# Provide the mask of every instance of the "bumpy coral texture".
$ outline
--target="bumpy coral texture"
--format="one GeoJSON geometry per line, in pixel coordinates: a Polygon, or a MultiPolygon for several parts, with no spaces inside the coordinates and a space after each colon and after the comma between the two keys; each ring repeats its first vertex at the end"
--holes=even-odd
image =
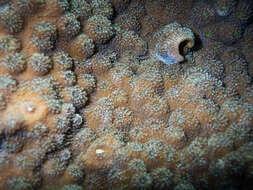
{"type": "Polygon", "coordinates": [[[252,84],[253,70],[253,43],[252,2],[248,0],[156,0],[0,0],[0,190],[174,190],[251,190],[253,183],[253,90],[252,84]]]}

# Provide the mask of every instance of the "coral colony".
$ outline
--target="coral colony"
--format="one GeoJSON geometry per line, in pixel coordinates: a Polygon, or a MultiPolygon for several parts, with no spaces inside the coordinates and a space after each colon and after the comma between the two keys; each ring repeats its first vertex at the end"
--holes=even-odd
{"type": "Polygon", "coordinates": [[[0,0],[0,190],[251,190],[253,185],[253,7],[253,1],[249,0],[0,0]]]}

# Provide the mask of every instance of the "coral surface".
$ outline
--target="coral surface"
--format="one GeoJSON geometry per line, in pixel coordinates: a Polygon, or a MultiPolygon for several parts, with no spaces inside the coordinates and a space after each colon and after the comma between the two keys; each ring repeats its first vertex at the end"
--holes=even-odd
{"type": "Polygon", "coordinates": [[[61,0],[0,0],[0,190],[166,190],[251,190],[253,185],[253,45],[252,1],[247,0],[61,0]]]}

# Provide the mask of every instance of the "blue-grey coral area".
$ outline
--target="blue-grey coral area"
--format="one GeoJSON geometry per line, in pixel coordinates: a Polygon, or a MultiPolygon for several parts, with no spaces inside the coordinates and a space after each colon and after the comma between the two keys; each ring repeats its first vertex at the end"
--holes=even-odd
{"type": "Polygon", "coordinates": [[[179,62],[174,58],[172,56],[170,53],[171,52],[168,52],[164,55],[159,54],[161,53],[156,52],[154,56],[155,56],[155,58],[168,65],[175,64],[179,62]]]}
{"type": "Polygon", "coordinates": [[[172,56],[170,52],[169,51],[169,50],[163,54],[159,53],[161,52],[155,51],[155,52],[153,56],[160,61],[167,65],[176,64],[174,63],[179,63],[178,60],[177,60],[173,57],[172,56]]]}

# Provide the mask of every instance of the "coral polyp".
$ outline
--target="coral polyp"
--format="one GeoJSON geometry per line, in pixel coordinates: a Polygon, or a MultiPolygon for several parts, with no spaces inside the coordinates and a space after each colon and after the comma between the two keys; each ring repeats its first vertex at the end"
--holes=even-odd
{"type": "Polygon", "coordinates": [[[34,26],[31,38],[32,43],[41,51],[43,52],[47,52],[53,49],[55,45],[56,39],[57,39],[56,26],[49,22],[45,22],[43,21],[38,23],[34,26]]]}
{"type": "Polygon", "coordinates": [[[84,29],[84,33],[91,38],[94,42],[99,44],[104,43],[111,39],[114,34],[114,33],[111,21],[105,17],[101,15],[96,15],[88,19],[87,24],[86,24],[84,29]]]}
{"type": "Polygon", "coordinates": [[[75,38],[72,43],[72,47],[70,49],[70,55],[74,58],[78,60],[84,60],[90,57],[94,52],[95,46],[93,41],[94,40],[90,38],[85,34],[81,34],[75,38]]]}
{"type": "Polygon", "coordinates": [[[156,0],[0,0],[0,190],[167,190],[252,190],[253,168],[253,63],[253,35],[252,2],[248,0],[156,0]]]}
{"type": "Polygon", "coordinates": [[[253,3],[251,1],[245,0],[241,0],[240,2],[239,0],[238,6],[237,4],[236,10],[233,16],[234,19],[238,19],[242,24],[247,24],[250,19],[252,19],[253,13],[253,3]]]}
{"type": "Polygon", "coordinates": [[[108,18],[111,18],[113,14],[113,9],[111,3],[107,0],[92,0],[91,5],[93,14],[96,15],[101,15],[108,18]]]}
{"type": "Polygon", "coordinates": [[[90,15],[91,17],[91,13],[92,9],[90,4],[88,3],[90,2],[79,0],[73,0],[70,2],[71,8],[71,12],[73,12],[78,18],[83,19],[87,19],[90,15]]]}
{"type": "Polygon", "coordinates": [[[0,52],[5,53],[20,51],[21,47],[21,43],[20,40],[15,38],[15,37],[11,35],[7,35],[3,37],[0,40],[0,52]]]}
{"type": "Polygon", "coordinates": [[[47,56],[46,56],[43,54],[36,53],[34,54],[28,59],[28,63],[32,68],[32,69],[36,74],[41,76],[47,74],[50,70],[52,67],[51,59],[47,56]]]}
{"type": "Polygon", "coordinates": [[[18,12],[8,5],[3,5],[5,6],[0,9],[0,27],[2,27],[6,29],[10,32],[13,33],[17,33],[21,31],[23,27],[24,22],[23,18],[18,12]]]}
{"type": "Polygon", "coordinates": [[[23,55],[19,53],[9,53],[11,54],[7,54],[5,57],[4,56],[0,62],[0,65],[2,65],[6,68],[9,73],[16,74],[20,73],[24,71],[26,67],[26,63],[25,59],[23,55]]]}
{"type": "Polygon", "coordinates": [[[215,1],[215,5],[216,13],[220,16],[227,16],[235,9],[237,2],[237,0],[217,0],[215,1]]]}
{"type": "Polygon", "coordinates": [[[73,61],[71,57],[66,53],[63,51],[58,51],[60,52],[56,52],[52,57],[53,63],[54,63],[54,67],[60,70],[65,70],[72,69],[73,65],[73,61]]]}
{"type": "Polygon", "coordinates": [[[74,14],[70,13],[67,13],[58,19],[60,20],[57,23],[57,29],[59,33],[59,36],[65,39],[70,39],[76,36],[80,31],[80,22],[74,14]]]}

